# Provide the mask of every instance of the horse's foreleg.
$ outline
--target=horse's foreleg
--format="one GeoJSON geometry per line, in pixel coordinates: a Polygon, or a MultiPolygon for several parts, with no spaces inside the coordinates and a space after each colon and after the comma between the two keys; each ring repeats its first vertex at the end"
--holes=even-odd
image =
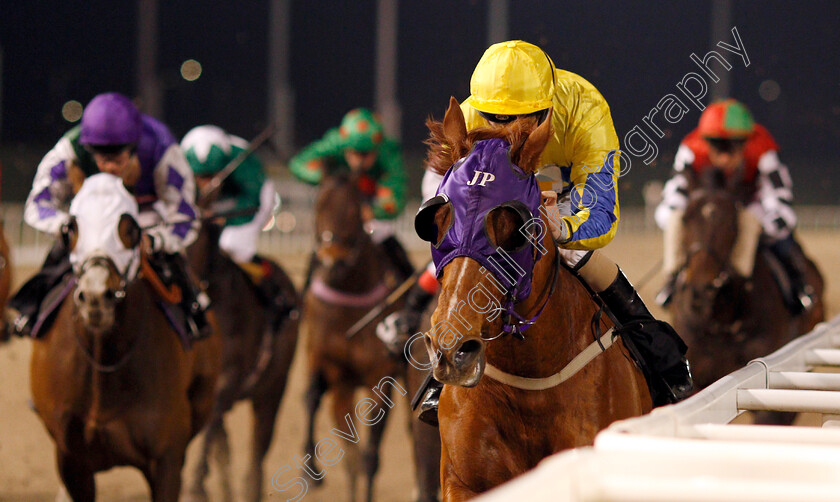
{"type": "MultiPolygon", "coordinates": [[[[390,408],[381,398],[377,400],[380,404],[381,413],[375,407],[368,418],[371,420],[376,420],[376,422],[370,425],[370,434],[363,458],[364,467],[367,480],[366,491],[367,489],[366,502],[372,502],[374,487],[374,479],[379,467],[379,450],[387,419],[390,408]]],[[[384,399],[388,402],[394,403],[390,400],[391,394],[391,386],[385,386],[381,391],[384,399]]]]}
{"type": "MultiPolygon", "coordinates": [[[[209,420],[203,430],[199,433],[200,445],[197,463],[193,469],[185,495],[187,502],[201,502],[207,500],[207,494],[203,483],[209,472],[209,457],[215,441],[219,439],[219,435],[222,431],[224,414],[232,407],[237,397],[242,376],[238,371],[234,372],[227,371],[220,375],[217,381],[218,394],[211,401],[215,403],[210,414],[209,420]]],[[[195,402],[197,398],[197,388],[195,382],[190,390],[191,402],[195,402]]],[[[214,388],[207,389],[201,386],[201,392],[216,392],[214,388]]],[[[193,406],[193,414],[195,415],[195,406],[193,406]]]]}
{"type": "Polygon", "coordinates": [[[797,416],[796,412],[763,411],[762,411],[754,412],[754,423],[761,425],[783,425],[787,426],[792,425],[797,416]]]}
{"type": "MultiPolygon", "coordinates": [[[[335,388],[335,392],[333,406],[333,414],[336,426],[344,431],[348,426],[348,420],[353,422],[354,429],[358,435],[358,423],[355,419],[353,398],[355,389],[352,385],[344,384],[335,388]]],[[[350,496],[349,501],[355,502],[357,491],[357,485],[360,472],[360,451],[357,442],[347,442],[345,446],[345,456],[341,459],[347,470],[349,486],[348,491],[350,496]]]]}
{"type": "MultiPolygon", "coordinates": [[[[308,455],[311,459],[312,464],[316,471],[319,469],[315,463],[315,453],[314,432],[316,416],[323,395],[326,391],[328,385],[322,373],[316,370],[313,374],[310,380],[310,384],[305,397],[305,401],[308,418],[307,438],[304,447],[304,456],[308,455]]],[[[312,480],[313,486],[318,486],[323,482],[322,478],[312,480]]]]}
{"type": "Polygon", "coordinates": [[[458,475],[450,458],[445,444],[441,445],[441,480],[442,502],[461,502],[475,497],[479,494],[468,488],[458,475]]]}
{"type": "Polygon", "coordinates": [[[192,474],[189,478],[189,485],[186,490],[184,496],[185,502],[206,502],[208,498],[204,485],[204,481],[209,472],[209,467],[208,460],[212,444],[216,439],[222,423],[221,420],[215,419],[196,437],[199,443],[197,459],[192,474]]]}
{"type": "Polygon", "coordinates": [[[95,498],[95,485],[93,472],[83,466],[79,460],[72,458],[68,455],[59,453],[57,457],[58,467],[59,474],[66,490],[63,494],[60,490],[56,500],[62,500],[62,495],[69,495],[70,499],[75,502],[94,502],[95,498]]]}
{"type": "Polygon", "coordinates": [[[282,399],[285,381],[276,383],[270,394],[255,396],[251,400],[253,415],[253,433],[250,460],[245,478],[244,493],[243,499],[247,502],[258,502],[261,498],[263,479],[263,461],[272,441],[276,416],[282,399]]]}
{"type": "Polygon", "coordinates": [[[418,487],[416,502],[438,502],[438,494],[440,487],[440,461],[441,455],[440,436],[437,428],[422,422],[410,415],[411,435],[412,435],[417,487],[418,487]]]}
{"type": "Polygon", "coordinates": [[[179,453],[171,453],[162,458],[150,461],[148,466],[143,471],[151,490],[151,500],[154,502],[178,502],[181,483],[181,469],[183,468],[185,444],[183,448],[178,448],[179,453]]]}
{"type": "MultiPolygon", "coordinates": [[[[441,455],[440,436],[438,428],[425,423],[413,417],[413,414],[409,413],[408,420],[410,427],[410,433],[412,438],[417,488],[416,502],[435,502],[439,501],[440,477],[440,463],[441,455]]],[[[421,384],[425,374],[412,367],[408,367],[406,377],[409,389],[417,389],[421,384]]],[[[414,392],[408,392],[409,403],[414,392]]]]}
{"type": "Polygon", "coordinates": [[[221,500],[228,502],[233,501],[230,466],[230,450],[228,437],[223,421],[218,430],[218,435],[212,444],[211,455],[215,463],[219,468],[220,471],[219,482],[221,490],[221,500]]]}

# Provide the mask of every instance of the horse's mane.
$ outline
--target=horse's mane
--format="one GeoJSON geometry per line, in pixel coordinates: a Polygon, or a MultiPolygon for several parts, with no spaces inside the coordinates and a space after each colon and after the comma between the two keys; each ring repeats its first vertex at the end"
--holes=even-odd
{"type": "Polygon", "coordinates": [[[520,166],[519,155],[529,135],[537,128],[538,124],[534,117],[525,117],[517,119],[502,127],[480,127],[467,132],[466,138],[454,145],[449,142],[444,133],[444,123],[430,117],[426,120],[426,125],[430,132],[429,138],[424,142],[428,147],[426,162],[427,168],[438,174],[443,175],[458,160],[471,150],[475,143],[482,140],[499,138],[504,139],[511,145],[510,151],[511,161],[516,165],[527,172],[532,172],[536,171],[536,166],[520,166]]]}

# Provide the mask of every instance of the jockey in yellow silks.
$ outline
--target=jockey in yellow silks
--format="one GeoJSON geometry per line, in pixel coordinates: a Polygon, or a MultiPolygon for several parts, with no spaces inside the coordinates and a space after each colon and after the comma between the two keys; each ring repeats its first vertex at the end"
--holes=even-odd
{"type": "MultiPolygon", "coordinates": [[[[555,68],[551,58],[539,47],[523,41],[507,41],[490,46],[477,64],[470,82],[471,95],[461,104],[468,129],[506,123],[523,116],[531,115],[552,121],[552,136],[542,155],[539,176],[549,212],[563,224],[549,225],[564,262],[600,299],[610,312],[625,337],[633,341],[648,379],[655,405],[676,401],[688,395],[693,385],[685,356],[685,344],[668,324],[654,319],[618,266],[596,250],[610,243],[615,234],[620,217],[617,184],[620,175],[619,146],[608,104],[594,86],[576,74],[555,68]]],[[[430,388],[421,404],[421,412],[436,405],[435,388],[430,388]]],[[[436,186],[429,172],[423,186],[436,186]]]]}

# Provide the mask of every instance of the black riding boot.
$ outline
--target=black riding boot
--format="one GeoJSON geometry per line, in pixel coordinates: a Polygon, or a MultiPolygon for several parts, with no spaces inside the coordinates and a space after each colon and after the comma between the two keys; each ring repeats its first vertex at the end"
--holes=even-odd
{"type": "Polygon", "coordinates": [[[284,277],[282,272],[276,264],[270,260],[259,256],[254,256],[252,262],[264,267],[269,267],[270,271],[262,277],[256,285],[256,289],[263,305],[268,309],[268,324],[271,328],[272,332],[276,333],[280,328],[285,317],[294,307],[295,302],[294,298],[288,298],[283,286],[284,277]]]}
{"type": "MultiPolygon", "coordinates": [[[[383,321],[382,325],[392,328],[394,332],[405,335],[399,343],[392,344],[399,347],[399,356],[404,357],[404,347],[410,336],[418,331],[423,314],[435,295],[429,293],[417,284],[407,293],[405,306],[402,311],[394,313],[383,321]]],[[[438,404],[443,384],[434,379],[430,370],[412,401],[412,409],[419,420],[434,426],[438,426],[438,404]]],[[[386,342],[390,349],[391,345],[386,342]]]]}
{"type": "Polygon", "coordinates": [[[654,406],[674,403],[687,397],[692,392],[693,382],[688,363],[684,356],[687,348],[684,342],[668,323],[654,319],[633,287],[620,269],[617,277],[607,289],[598,294],[618,324],[617,331],[640,366],[647,380],[654,406]]]}
{"type": "Polygon", "coordinates": [[[8,302],[6,315],[7,329],[8,334],[12,334],[20,336],[28,336],[39,314],[42,302],[51,290],[62,281],[65,275],[72,270],[67,249],[59,240],[53,245],[44,262],[40,271],[27,281],[8,302]]]}
{"type": "Polygon", "coordinates": [[[206,311],[210,303],[206,293],[200,289],[196,281],[191,278],[185,258],[179,253],[165,254],[164,261],[171,266],[171,272],[182,291],[181,306],[184,310],[190,337],[193,341],[205,338],[211,334],[211,328],[206,316],[206,311]]]}
{"type": "Polygon", "coordinates": [[[772,243],[769,247],[773,254],[778,258],[785,270],[791,283],[791,295],[784,295],[787,305],[792,314],[797,315],[812,308],[815,300],[815,293],[813,287],[806,282],[807,258],[792,234],[786,238],[772,243]]]}
{"type": "Polygon", "coordinates": [[[416,417],[421,421],[436,427],[439,425],[438,414],[439,399],[444,385],[433,377],[433,371],[429,370],[423,382],[412,400],[411,405],[416,417]]]}
{"type": "Polygon", "coordinates": [[[397,239],[393,236],[389,236],[379,244],[391,263],[401,276],[401,280],[405,280],[414,273],[414,268],[406,252],[397,239]]]}

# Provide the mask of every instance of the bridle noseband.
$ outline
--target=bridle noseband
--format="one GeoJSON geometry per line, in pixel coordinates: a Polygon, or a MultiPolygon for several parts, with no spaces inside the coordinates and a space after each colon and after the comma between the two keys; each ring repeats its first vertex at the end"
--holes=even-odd
{"type": "MultiPolygon", "coordinates": [[[[112,273],[118,275],[120,279],[118,289],[114,291],[114,299],[115,303],[120,303],[126,298],[127,279],[127,275],[134,259],[130,262],[125,274],[120,272],[111,258],[103,255],[95,255],[84,261],[77,276],[81,277],[90,267],[97,266],[101,266],[106,268],[112,273]]],[[[125,365],[133,354],[137,344],[135,340],[126,352],[116,363],[108,365],[100,363],[85,345],[78,332],[74,328],[73,333],[78,346],[85,359],[97,372],[104,373],[113,373],[125,365]]]]}
{"type": "Polygon", "coordinates": [[[555,258],[552,266],[553,270],[552,279],[540,293],[537,302],[543,301],[534,315],[529,318],[523,316],[516,312],[515,307],[516,290],[515,289],[507,293],[505,297],[505,303],[503,315],[503,326],[501,332],[497,335],[490,338],[483,338],[484,341],[491,341],[508,334],[520,340],[526,339],[523,332],[535,324],[537,320],[547,306],[550,299],[555,291],[558,282],[560,265],[560,254],[555,251],[555,258]]]}

